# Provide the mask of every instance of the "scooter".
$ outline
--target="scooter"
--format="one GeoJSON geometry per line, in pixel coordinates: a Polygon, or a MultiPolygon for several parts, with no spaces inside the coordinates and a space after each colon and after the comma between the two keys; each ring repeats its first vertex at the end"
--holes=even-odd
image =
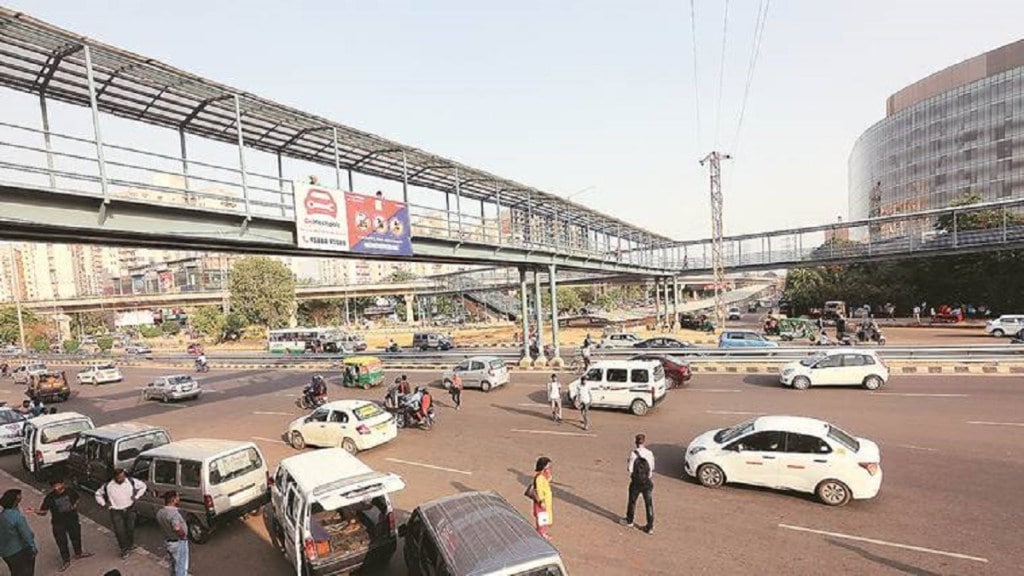
{"type": "Polygon", "coordinates": [[[390,345],[385,348],[385,352],[390,353],[399,353],[401,350],[397,343],[391,343],[390,345]]]}
{"type": "Polygon", "coordinates": [[[419,409],[409,405],[406,401],[408,395],[399,394],[397,385],[390,387],[384,398],[383,407],[395,417],[396,425],[399,428],[405,428],[413,426],[418,426],[425,430],[430,430],[436,421],[436,413],[433,404],[428,409],[425,419],[417,420],[415,414],[419,409]]]}

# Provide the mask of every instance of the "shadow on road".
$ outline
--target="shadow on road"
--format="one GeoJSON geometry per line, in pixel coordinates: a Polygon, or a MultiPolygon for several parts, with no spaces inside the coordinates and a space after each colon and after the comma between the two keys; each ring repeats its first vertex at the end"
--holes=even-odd
{"type": "Polygon", "coordinates": [[[676,480],[686,477],[683,467],[684,454],[685,446],[669,444],[648,444],[647,447],[655,456],[655,473],[662,476],[676,480]]]}
{"type": "Polygon", "coordinates": [[[768,388],[778,388],[782,387],[779,382],[779,378],[777,375],[765,374],[763,375],[748,375],[743,378],[742,382],[749,385],[768,388]]]}
{"type": "MultiPolygon", "coordinates": [[[[559,503],[563,502],[613,522],[618,522],[621,517],[613,512],[606,509],[574,493],[569,490],[570,486],[559,484],[557,481],[552,483],[552,494],[555,502],[554,506],[557,507],[559,503]]],[[[519,483],[525,492],[525,488],[533,479],[533,474],[525,474],[513,468],[506,469],[516,476],[519,483]]]]}
{"type": "Polygon", "coordinates": [[[906,574],[910,574],[916,576],[939,576],[941,574],[921,568],[875,554],[857,546],[830,538],[825,540],[831,545],[851,551],[870,561],[906,574]]]}
{"type": "Polygon", "coordinates": [[[546,407],[542,405],[538,405],[538,409],[526,409],[500,405],[491,403],[491,407],[500,409],[510,413],[528,416],[551,422],[550,412],[544,410],[546,407]]]}

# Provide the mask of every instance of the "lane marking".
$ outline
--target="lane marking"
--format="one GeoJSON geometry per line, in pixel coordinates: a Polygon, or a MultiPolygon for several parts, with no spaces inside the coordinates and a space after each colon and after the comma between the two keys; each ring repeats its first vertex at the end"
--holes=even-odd
{"type": "Polygon", "coordinates": [[[739,393],[743,391],[739,389],[698,389],[692,388],[694,389],[683,389],[691,392],[697,392],[720,393],[739,393]]]}
{"type": "Polygon", "coordinates": [[[969,555],[910,545],[902,544],[875,539],[825,531],[785,524],[777,524],[781,528],[801,532],[817,534],[836,538],[862,542],[927,553],[984,563],[989,563],[988,559],[969,555]]]}
{"type": "Polygon", "coordinates": [[[256,440],[274,443],[287,444],[285,445],[289,444],[280,439],[281,438],[275,439],[256,436],[250,438],[256,440]]]}
{"type": "Polygon", "coordinates": [[[938,449],[905,444],[892,444],[886,443],[882,445],[915,450],[930,452],[938,452],[938,449]]]}
{"type": "Polygon", "coordinates": [[[535,403],[519,403],[518,406],[529,407],[549,407],[550,405],[551,404],[535,403]]]}
{"type": "Polygon", "coordinates": [[[970,395],[964,394],[941,394],[919,393],[893,392],[872,392],[870,396],[900,396],[908,398],[970,398],[970,395]]]}
{"type": "Polygon", "coordinates": [[[967,424],[978,425],[1001,426],[1024,427],[1024,423],[1004,422],[980,421],[968,421],[967,424]]]}
{"type": "Polygon", "coordinates": [[[255,411],[251,414],[258,415],[276,415],[291,416],[295,416],[295,414],[286,412],[268,411],[255,411]]]}
{"type": "Polygon", "coordinates": [[[762,412],[742,411],[711,410],[704,411],[709,414],[722,415],[761,415],[766,414],[762,412]]]}
{"type": "Polygon", "coordinates": [[[569,432],[565,432],[542,430],[513,429],[512,429],[511,431],[520,433],[537,434],[560,435],[565,436],[588,437],[597,437],[596,434],[583,433],[569,432]]]}
{"type": "Polygon", "coordinates": [[[443,467],[429,464],[393,458],[385,458],[386,461],[420,467],[441,471],[450,472],[470,476],[472,472],[443,467]]]}

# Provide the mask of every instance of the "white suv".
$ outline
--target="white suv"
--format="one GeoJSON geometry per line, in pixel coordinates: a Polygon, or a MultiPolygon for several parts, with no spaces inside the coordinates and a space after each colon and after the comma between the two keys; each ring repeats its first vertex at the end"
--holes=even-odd
{"type": "Polygon", "coordinates": [[[780,370],[780,384],[802,390],[813,386],[834,385],[861,385],[870,390],[876,390],[887,383],[890,373],[888,368],[875,352],[849,349],[838,349],[815,355],[805,359],[787,364],[780,370]]]}
{"type": "MultiPolygon", "coordinates": [[[[619,409],[628,409],[636,416],[643,416],[657,403],[664,398],[667,390],[664,370],[660,361],[648,360],[597,361],[590,367],[585,376],[591,391],[592,407],[619,409]]],[[[576,400],[579,383],[579,378],[568,384],[568,401],[572,406],[580,407],[576,400]]]]}
{"type": "Polygon", "coordinates": [[[987,322],[985,328],[986,333],[995,337],[1002,337],[1008,335],[1016,335],[1024,326],[1024,315],[1003,315],[987,322]]]}

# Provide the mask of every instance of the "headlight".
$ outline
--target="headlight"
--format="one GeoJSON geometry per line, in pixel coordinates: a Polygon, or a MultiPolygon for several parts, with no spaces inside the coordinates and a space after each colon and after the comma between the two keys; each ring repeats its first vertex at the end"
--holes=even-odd
{"type": "Polygon", "coordinates": [[[707,449],[703,446],[696,446],[691,448],[688,451],[688,455],[693,456],[707,449]]]}
{"type": "Polygon", "coordinates": [[[783,370],[782,374],[785,375],[789,375],[795,372],[795,369],[791,368],[787,368],[783,370]]]}

